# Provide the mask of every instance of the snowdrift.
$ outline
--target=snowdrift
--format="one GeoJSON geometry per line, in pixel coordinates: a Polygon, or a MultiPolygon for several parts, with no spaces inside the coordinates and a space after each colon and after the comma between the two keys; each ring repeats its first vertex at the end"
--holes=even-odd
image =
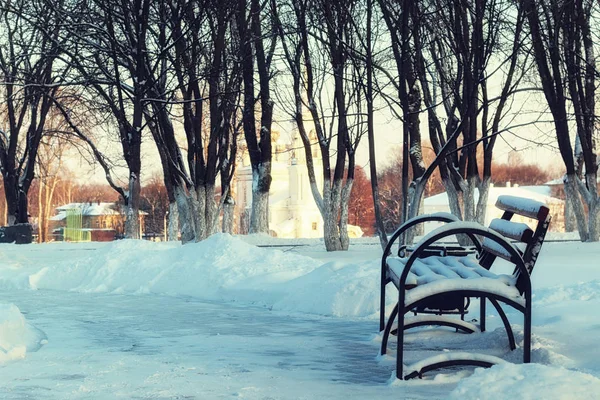
{"type": "Polygon", "coordinates": [[[46,335],[41,331],[30,325],[17,307],[13,304],[8,304],[0,303],[0,365],[4,364],[10,361],[25,358],[26,352],[37,351],[46,340],[46,335]]]}
{"type": "MultiPolygon", "coordinates": [[[[234,302],[257,305],[276,310],[342,317],[377,317],[379,303],[380,247],[370,246],[368,257],[354,257],[360,253],[342,252],[325,254],[320,246],[318,255],[321,260],[288,251],[257,247],[240,238],[225,234],[216,234],[202,242],[183,246],[178,243],[158,243],[130,240],[98,244],[76,244],[60,243],[41,245],[28,245],[29,255],[20,257],[13,245],[0,245],[0,256],[5,259],[17,258],[0,266],[0,289],[40,289],[131,294],[143,294],[148,293],[175,296],[189,296],[201,299],[234,302]]],[[[559,303],[571,300],[596,302],[600,297],[600,279],[588,279],[592,274],[594,278],[600,278],[600,273],[588,263],[587,256],[592,256],[599,247],[570,243],[582,257],[582,265],[572,272],[581,274],[575,279],[588,278],[580,283],[556,285],[556,279],[564,279],[563,258],[571,253],[558,244],[543,251],[534,278],[534,307],[559,303]],[[543,279],[541,289],[536,279],[543,279]]],[[[388,305],[394,303],[393,291],[389,291],[388,305]]],[[[312,249],[309,254],[316,255],[312,249]]]]}
{"type": "Polygon", "coordinates": [[[583,400],[600,398],[600,379],[588,374],[573,371],[562,368],[545,366],[538,364],[506,364],[494,365],[488,369],[477,369],[472,376],[462,380],[447,398],[451,400],[466,399],[478,399],[511,400],[515,399],[532,400],[543,399],[566,400],[583,400]]]}
{"type": "MultiPolygon", "coordinates": [[[[61,261],[30,266],[21,265],[7,270],[0,269],[0,287],[61,290],[84,292],[102,292],[136,294],[148,293],[175,296],[189,296],[209,300],[216,300],[258,305],[278,310],[326,315],[361,317],[375,315],[378,309],[379,277],[379,262],[377,258],[367,262],[323,262],[291,252],[286,252],[270,248],[260,248],[227,234],[216,234],[202,242],[183,246],[175,243],[155,243],[142,241],[124,240],[101,246],[81,257],[66,262],[63,256],[61,261]]],[[[61,244],[57,251],[70,250],[61,244]]],[[[52,251],[52,246],[46,246],[45,251],[52,251]]]]}

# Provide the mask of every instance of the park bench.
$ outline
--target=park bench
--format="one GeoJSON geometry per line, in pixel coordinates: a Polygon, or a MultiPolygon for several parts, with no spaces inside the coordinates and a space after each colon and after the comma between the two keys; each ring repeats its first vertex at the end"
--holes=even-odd
{"type": "Polygon", "coordinates": [[[384,252],[381,265],[380,329],[383,333],[381,355],[386,354],[390,334],[395,333],[398,341],[396,353],[396,377],[400,379],[411,379],[429,371],[450,366],[465,365],[488,367],[504,361],[500,358],[485,354],[458,352],[448,352],[422,360],[409,366],[403,364],[405,331],[416,326],[431,325],[449,326],[468,333],[485,331],[486,299],[494,306],[503,322],[511,351],[516,349],[514,335],[509,321],[499,302],[505,303],[524,314],[523,363],[529,363],[531,350],[531,284],[530,277],[540,251],[551,219],[548,208],[542,203],[528,199],[511,196],[499,196],[495,206],[503,211],[502,219],[493,219],[488,228],[474,222],[461,222],[452,214],[442,213],[418,216],[404,223],[392,236],[384,252]],[[400,246],[396,254],[392,254],[392,248],[403,234],[413,226],[430,221],[437,221],[447,223],[426,235],[413,247],[400,246]],[[385,299],[386,287],[391,282],[398,290],[398,301],[386,321],[385,299]],[[480,298],[480,316],[478,325],[463,320],[471,298],[480,298]],[[515,266],[511,275],[497,274],[489,270],[499,257],[515,266]],[[465,235],[472,241],[472,248],[443,242],[456,235],[465,235]],[[535,226],[533,230],[525,223],[510,221],[515,214],[534,220],[535,226]],[[460,314],[459,318],[447,314],[460,314]],[[415,316],[404,316],[413,312],[415,316]]]}

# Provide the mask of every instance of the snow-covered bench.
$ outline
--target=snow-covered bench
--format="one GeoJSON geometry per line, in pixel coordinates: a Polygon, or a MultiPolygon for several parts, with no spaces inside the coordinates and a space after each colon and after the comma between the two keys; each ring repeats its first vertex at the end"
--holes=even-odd
{"type": "MultiPolygon", "coordinates": [[[[485,310],[486,298],[496,308],[505,326],[511,350],[517,348],[509,321],[499,302],[509,305],[524,314],[524,332],[523,359],[525,363],[530,362],[531,339],[531,284],[530,277],[545,237],[550,221],[549,209],[542,203],[528,199],[511,196],[500,196],[495,206],[504,211],[502,219],[494,219],[488,228],[473,222],[461,222],[452,214],[440,213],[420,216],[406,222],[392,236],[382,258],[380,329],[383,333],[381,355],[386,353],[388,339],[397,318],[397,345],[396,376],[400,379],[408,379],[418,376],[427,371],[454,365],[471,365],[488,367],[503,360],[484,354],[450,352],[423,360],[411,366],[403,365],[404,341],[404,331],[410,327],[426,325],[445,325],[467,332],[485,331],[485,310]],[[413,317],[403,317],[408,312],[426,308],[430,304],[457,297],[461,299],[479,297],[481,301],[479,325],[442,315],[421,315],[413,317]],[[407,229],[426,221],[439,221],[448,223],[424,236],[410,251],[401,246],[396,256],[391,254],[391,250],[395,243],[407,229]],[[386,285],[392,282],[398,290],[398,301],[386,322],[385,299],[386,285]],[[456,235],[466,235],[471,239],[477,258],[471,248],[454,246],[446,247],[435,243],[456,235]],[[508,261],[516,266],[512,275],[496,274],[489,269],[498,257],[508,261]],[[516,214],[536,220],[534,231],[526,224],[509,221],[516,214]]],[[[438,314],[452,313],[453,310],[442,310],[438,314]]]]}

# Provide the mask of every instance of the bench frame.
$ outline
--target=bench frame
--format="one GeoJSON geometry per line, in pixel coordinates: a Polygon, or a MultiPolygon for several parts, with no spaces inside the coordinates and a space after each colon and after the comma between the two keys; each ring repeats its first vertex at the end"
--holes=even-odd
{"type": "MultiPolygon", "coordinates": [[[[462,223],[453,214],[441,213],[418,216],[406,222],[392,235],[382,257],[381,272],[380,329],[383,333],[381,355],[386,354],[388,341],[394,320],[398,319],[397,334],[398,342],[396,360],[396,377],[400,379],[409,379],[417,376],[421,376],[423,372],[455,365],[471,365],[488,367],[494,364],[483,356],[474,354],[473,357],[465,357],[463,352],[459,358],[426,364],[417,371],[411,371],[403,377],[404,330],[415,326],[432,325],[450,326],[468,333],[485,330],[485,303],[488,298],[500,315],[506,331],[511,351],[516,348],[515,338],[509,321],[499,302],[503,302],[523,313],[524,329],[523,363],[531,362],[531,300],[532,296],[530,276],[542,245],[551,219],[547,207],[540,205],[537,212],[520,209],[514,205],[519,203],[516,199],[509,196],[500,196],[496,205],[505,212],[501,219],[509,221],[515,213],[538,220],[538,224],[524,251],[520,250],[511,244],[504,236],[493,230],[474,223],[462,223]],[[516,266],[513,275],[516,279],[516,286],[524,301],[520,303],[510,298],[483,290],[450,290],[428,296],[410,304],[405,304],[406,292],[412,288],[407,286],[406,281],[412,266],[436,241],[457,234],[466,234],[472,241],[479,254],[479,264],[486,269],[490,268],[499,254],[494,254],[483,246],[478,237],[486,238],[500,246],[505,258],[516,266]],[[387,284],[391,282],[388,276],[387,258],[392,254],[392,246],[404,232],[415,225],[430,221],[439,221],[448,223],[425,236],[412,251],[406,263],[398,283],[398,302],[385,324],[385,293],[387,284]],[[481,298],[480,317],[480,329],[465,327],[465,323],[461,321],[454,323],[447,318],[432,317],[422,319],[416,323],[404,322],[404,315],[409,312],[425,305],[440,294],[453,294],[467,298],[476,297],[481,298]],[[400,304],[404,305],[401,313],[399,309],[400,304]]],[[[406,246],[400,246],[398,256],[403,257],[406,252],[406,246]]]]}

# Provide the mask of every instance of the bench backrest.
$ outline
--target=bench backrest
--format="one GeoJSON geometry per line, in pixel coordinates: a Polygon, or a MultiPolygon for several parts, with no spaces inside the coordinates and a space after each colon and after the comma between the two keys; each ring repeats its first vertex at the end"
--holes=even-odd
{"type": "MultiPolygon", "coordinates": [[[[522,256],[524,262],[527,270],[531,275],[546,235],[551,218],[548,207],[542,203],[534,200],[511,196],[504,195],[499,197],[496,203],[496,207],[504,211],[502,219],[494,219],[489,227],[506,237],[525,244],[522,256]],[[538,222],[533,230],[526,224],[510,221],[515,214],[527,217],[538,222]]],[[[482,243],[483,250],[480,261],[481,266],[489,269],[497,256],[509,261],[514,262],[509,254],[501,247],[494,242],[486,238],[482,243]]],[[[517,288],[521,287],[520,280],[518,277],[517,282],[517,288]]]]}

